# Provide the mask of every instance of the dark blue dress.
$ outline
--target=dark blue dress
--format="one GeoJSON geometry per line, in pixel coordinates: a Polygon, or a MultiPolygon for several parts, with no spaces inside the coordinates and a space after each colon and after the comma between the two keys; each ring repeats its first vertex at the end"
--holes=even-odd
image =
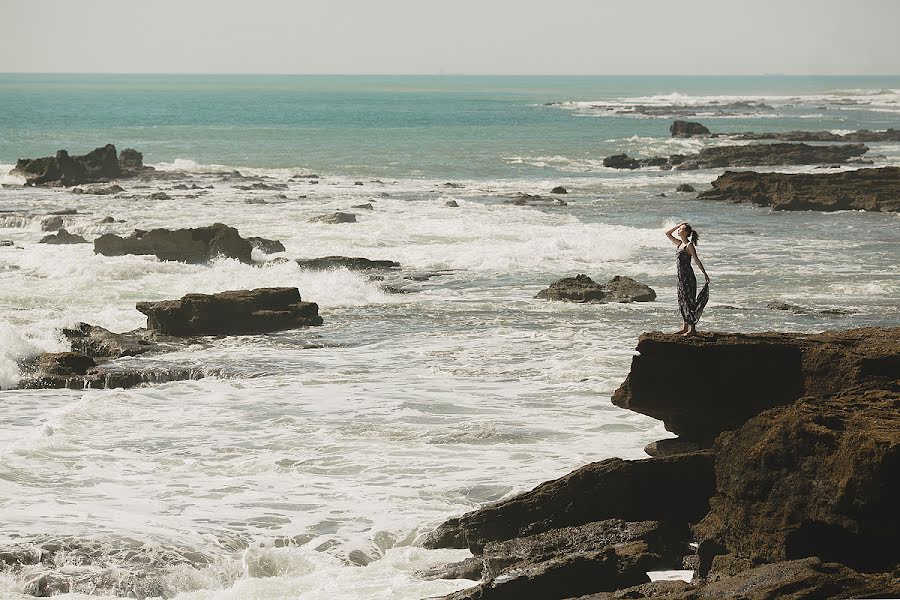
{"type": "Polygon", "coordinates": [[[686,246],[682,246],[676,251],[677,267],[677,294],[679,306],[684,322],[693,326],[698,322],[707,303],[709,296],[708,281],[697,295],[696,291],[697,281],[691,265],[692,257],[686,246]]]}

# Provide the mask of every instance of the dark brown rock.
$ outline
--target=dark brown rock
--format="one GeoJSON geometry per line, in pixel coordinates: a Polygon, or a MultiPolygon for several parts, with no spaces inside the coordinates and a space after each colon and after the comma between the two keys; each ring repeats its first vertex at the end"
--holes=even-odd
{"type": "Polygon", "coordinates": [[[791,142],[900,142],[900,130],[890,128],[885,131],[860,130],[843,134],[838,134],[827,131],[808,131],[770,132],[757,133],[753,132],[729,133],[717,134],[713,137],[725,137],[742,140],[775,140],[791,142]]]}
{"type": "Polygon", "coordinates": [[[158,192],[151,193],[148,197],[148,199],[156,201],[164,201],[172,199],[168,194],[162,191],[156,191],[158,192]]]}
{"type": "Polygon", "coordinates": [[[78,187],[71,188],[71,192],[75,194],[100,195],[112,195],[126,191],[121,186],[114,184],[107,186],[90,186],[82,188],[78,187]]]}
{"type": "Polygon", "coordinates": [[[297,264],[302,268],[312,270],[323,270],[343,268],[353,271],[384,270],[392,270],[400,268],[400,264],[394,261],[386,260],[375,260],[359,257],[328,256],[319,258],[305,259],[296,259],[297,264]]]}
{"type": "Polygon", "coordinates": [[[698,154],[686,156],[684,160],[673,167],[680,170],[735,167],[830,164],[841,163],[862,155],[869,150],[864,144],[850,144],[823,146],[817,146],[800,143],[776,143],[772,144],[752,144],[740,146],[723,146],[703,148],[698,154]]]}
{"type": "Polygon", "coordinates": [[[178,230],[158,229],[147,231],[137,230],[128,237],[124,238],[113,234],[105,234],[94,240],[94,253],[110,256],[117,256],[129,254],[154,254],[161,260],[172,260],[193,263],[205,263],[219,256],[234,258],[250,264],[252,247],[249,241],[241,237],[236,229],[217,222],[211,226],[178,230]]]}
{"type": "Polygon", "coordinates": [[[537,534],[554,529],[614,518],[632,521],[658,520],[673,524],[697,522],[708,511],[708,499],[714,491],[712,453],[702,452],[671,457],[629,461],[615,458],[589,464],[559,479],[543,483],[531,491],[446,521],[426,538],[425,546],[431,548],[468,548],[478,553],[487,543],[537,534]],[[674,495],[659,494],[664,489],[678,489],[681,493],[674,495]]]}
{"type": "Polygon", "coordinates": [[[670,127],[670,132],[673,137],[690,137],[698,135],[706,135],[710,134],[710,130],[698,122],[692,122],[681,120],[675,120],[670,127]]]}
{"type": "Polygon", "coordinates": [[[45,236],[38,242],[40,243],[61,245],[89,243],[83,236],[69,233],[66,229],[59,229],[57,233],[45,236]]]}
{"type": "Polygon", "coordinates": [[[346,223],[356,223],[356,215],[351,213],[335,212],[335,213],[323,215],[311,218],[308,222],[313,223],[339,224],[346,223]]]}
{"type": "Polygon", "coordinates": [[[627,154],[618,154],[620,155],[615,155],[604,158],[603,163],[604,167],[619,169],[628,169],[632,170],[642,167],[641,163],[637,160],[628,156],[627,154]]]}
{"type": "Polygon", "coordinates": [[[629,375],[612,397],[614,404],[664,421],[667,429],[688,440],[709,443],[721,432],[739,427],[751,417],[773,407],[788,405],[805,395],[830,395],[862,385],[874,385],[883,377],[900,378],[900,361],[897,357],[897,349],[900,344],[900,328],[865,328],[812,335],[775,333],[745,334],[708,333],[689,338],[660,333],[648,333],[640,337],[629,375]],[[700,371],[704,375],[687,389],[679,389],[670,382],[681,380],[688,371],[700,371]]]}
{"type": "Polygon", "coordinates": [[[574,277],[564,278],[555,282],[548,288],[539,292],[534,298],[582,303],[633,302],[653,301],[656,297],[656,292],[647,286],[627,277],[621,276],[615,276],[608,282],[602,285],[598,284],[583,273],[574,277]]]}
{"type": "Polygon", "coordinates": [[[46,353],[39,356],[36,367],[39,372],[49,375],[68,376],[83,375],[96,365],[95,361],[88,356],[74,352],[61,352],[57,353],[46,353]]]}
{"type": "Polygon", "coordinates": [[[563,186],[557,186],[552,189],[551,189],[550,193],[557,194],[567,194],[568,190],[563,186]]]}
{"type": "Polygon", "coordinates": [[[712,183],[712,189],[699,194],[700,199],[740,203],[747,202],[762,206],[769,206],[776,210],[819,210],[824,211],[847,210],[861,210],[891,212],[900,212],[900,167],[884,167],[832,173],[796,174],[742,172],[727,171],[712,183]]]}
{"type": "Polygon", "coordinates": [[[714,540],[723,551],[752,565],[815,556],[827,562],[838,562],[862,571],[887,571],[900,564],[900,521],[895,517],[900,501],[900,381],[893,390],[849,391],[829,398],[807,397],[789,406],[767,411],[753,418],[737,430],[721,434],[715,443],[717,492],[711,503],[711,513],[696,527],[700,540],[714,540]]]}
{"type": "Polygon", "coordinates": [[[255,237],[251,236],[251,237],[246,238],[253,248],[259,249],[261,251],[266,254],[271,254],[283,252],[287,250],[279,240],[272,240],[260,237],[255,237]]]}
{"type": "Polygon", "coordinates": [[[156,350],[159,345],[154,341],[150,340],[145,329],[127,333],[114,333],[104,328],[83,323],[78,323],[74,328],[64,329],[63,334],[71,344],[72,351],[87,355],[94,359],[112,359],[127,356],[135,356],[156,350]]]}
{"type": "Polygon", "coordinates": [[[611,592],[582,596],[578,600],[620,600],[642,598],[652,598],[660,600],[716,600],[729,599],[752,600],[810,600],[848,598],[900,598],[900,582],[889,574],[863,574],[836,563],[824,563],[816,557],[798,560],[774,563],[754,568],[733,576],[707,581],[700,580],[691,583],[660,581],[611,592]]]}
{"type": "Polygon", "coordinates": [[[685,183],[678,186],[677,185],[676,191],[679,192],[692,193],[696,192],[696,189],[692,186],[689,184],[685,183]]]}
{"type": "Polygon", "coordinates": [[[261,288],[252,290],[238,290],[209,295],[203,294],[189,294],[178,300],[155,302],[140,302],[135,307],[147,316],[147,329],[161,334],[174,336],[224,335],[256,334],[301,327],[321,325],[323,321],[318,314],[318,304],[302,301],[297,288],[261,288]]]}
{"type": "Polygon", "coordinates": [[[108,144],[84,155],[70,156],[66,150],[59,150],[55,156],[32,159],[19,159],[10,174],[26,177],[26,185],[36,186],[41,185],[54,185],[69,186],[87,183],[100,183],[119,178],[136,176],[155,171],[152,167],[143,166],[141,153],[128,148],[119,156],[114,145],[108,144]]]}
{"type": "Polygon", "coordinates": [[[482,583],[474,588],[447,595],[443,600],[520,600],[524,598],[531,600],[559,600],[589,593],[631,586],[650,581],[645,571],[659,558],[646,550],[646,544],[638,541],[592,552],[565,554],[553,559],[526,566],[517,571],[513,577],[482,583]]]}

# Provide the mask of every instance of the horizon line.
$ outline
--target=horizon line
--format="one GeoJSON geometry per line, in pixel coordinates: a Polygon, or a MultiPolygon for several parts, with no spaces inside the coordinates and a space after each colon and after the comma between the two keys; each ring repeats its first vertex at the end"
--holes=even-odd
{"type": "Polygon", "coordinates": [[[563,73],[559,74],[547,73],[498,73],[430,72],[382,73],[321,73],[277,72],[265,73],[243,72],[212,72],[124,71],[80,71],[76,72],[40,71],[0,71],[0,75],[155,75],[178,76],[277,76],[380,77],[396,76],[401,77],[572,77],[900,77],[900,73],[563,73]]]}

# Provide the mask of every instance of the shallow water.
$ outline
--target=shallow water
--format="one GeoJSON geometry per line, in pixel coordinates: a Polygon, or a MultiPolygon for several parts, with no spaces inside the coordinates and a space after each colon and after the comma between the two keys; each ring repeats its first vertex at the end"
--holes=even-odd
{"type": "MultiPolygon", "coordinates": [[[[672,113],[700,105],[712,130],[882,129],[896,124],[899,79],[407,78],[141,78],[1,76],[0,111],[15,118],[0,124],[0,172],[6,172],[18,155],[46,155],[63,146],[77,153],[109,141],[143,150],[146,162],[213,189],[192,198],[169,182],[126,183],[124,197],[74,195],[63,189],[0,188],[0,238],[16,242],[0,251],[0,542],[94,541],[93,565],[56,569],[86,592],[109,593],[138,572],[132,593],[197,598],[417,598],[446,594],[471,582],[422,580],[417,570],[468,555],[465,551],[425,551],[416,540],[444,519],[606,457],[640,458],[643,444],[669,435],[659,422],[614,407],[608,398],[627,373],[637,337],[642,331],[678,329],[673,250],[661,233],[666,226],[688,219],[702,233],[699,250],[712,278],[711,301],[700,327],[734,331],[799,331],[900,324],[900,222],[897,215],[866,213],[779,213],[753,207],[696,201],[673,190],[681,182],[703,189],[719,172],[614,171],[600,166],[605,155],[625,151],[638,156],[690,151],[724,140],[673,140],[667,136],[672,113]],[[264,336],[211,339],[178,352],[126,363],[194,367],[220,376],[128,390],[8,390],[19,379],[18,360],[38,352],[64,349],[59,330],[82,320],[120,332],[144,324],[134,302],[261,286],[298,286],[304,299],[319,303],[325,326],[264,336]],[[103,233],[223,222],[284,243],[289,258],[338,254],[399,261],[407,272],[442,272],[428,281],[403,281],[409,294],[390,294],[357,272],[306,272],[293,263],[186,265],[137,256],[97,257],[89,245],[39,246],[41,217],[59,208],[76,208],[64,226],[90,239],[103,233]],[[652,286],[660,297],[653,303],[584,306],[534,301],[533,295],[557,278],[578,273],[603,281],[622,273],[652,286]],[[517,192],[543,193],[565,184],[567,206],[512,206],[501,202],[517,192]],[[285,191],[239,191],[221,175],[233,169],[289,185],[285,191]],[[308,218],[366,202],[355,225],[311,224],[308,218]],[[739,100],[759,101],[773,108],[756,110],[715,108],[739,100]],[[766,308],[776,298],[804,308],[803,314],[766,308]],[[661,106],[660,118],[632,113],[633,106],[661,106]],[[322,175],[319,185],[289,177],[310,171],[322,175]],[[159,188],[173,197],[166,202],[145,199],[159,188]],[[839,317],[818,312],[832,307],[850,311],[839,317]],[[120,551],[134,545],[143,563],[120,551]],[[124,222],[99,224],[108,214],[124,222]]],[[[0,596],[20,598],[28,577],[0,575],[0,596]]],[[[870,144],[877,164],[899,164],[900,145],[870,144]]]]}

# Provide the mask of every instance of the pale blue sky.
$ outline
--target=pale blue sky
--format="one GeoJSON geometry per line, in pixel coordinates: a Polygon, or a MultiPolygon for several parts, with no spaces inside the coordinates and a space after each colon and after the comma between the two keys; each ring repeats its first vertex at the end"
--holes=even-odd
{"type": "Polygon", "coordinates": [[[314,0],[143,0],[0,0],[0,72],[325,73],[377,74],[410,73],[535,74],[900,74],[900,1],[890,0],[612,0],[314,0]]]}

